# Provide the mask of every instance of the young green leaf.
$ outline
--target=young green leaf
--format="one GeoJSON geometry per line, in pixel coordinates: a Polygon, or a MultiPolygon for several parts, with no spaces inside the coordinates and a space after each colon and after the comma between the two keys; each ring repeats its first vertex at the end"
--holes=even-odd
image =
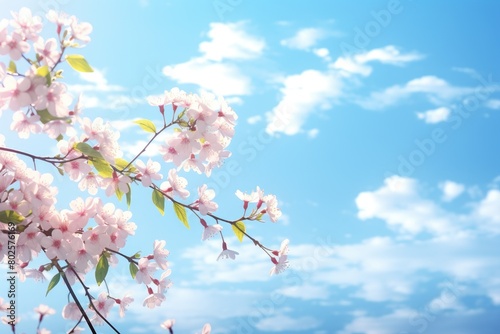
{"type": "Polygon", "coordinates": [[[47,109],[43,109],[41,110],[36,110],[37,113],[40,117],[40,121],[44,124],[45,124],[53,120],[58,120],[63,118],[60,118],[56,117],[49,113],[47,109]]]}
{"type": "Polygon", "coordinates": [[[11,61],[10,60],[9,65],[7,69],[7,72],[13,73],[17,73],[17,68],[15,62],[11,61]]]}
{"type": "Polygon", "coordinates": [[[95,276],[98,287],[103,282],[107,274],[109,268],[109,264],[106,256],[103,252],[101,255],[96,267],[95,272],[95,276]]]}
{"type": "Polygon", "coordinates": [[[54,276],[49,283],[46,293],[46,297],[50,291],[57,285],[60,279],[60,273],[59,273],[55,275],[54,276]]]}
{"type": "Polygon", "coordinates": [[[71,67],[75,70],[79,72],[93,72],[92,68],[85,59],[82,55],[78,55],[74,54],[76,55],[68,55],[66,56],[66,60],[71,67]]]}
{"type": "Polygon", "coordinates": [[[118,200],[121,201],[123,196],[123,192],[117,187],[115,192],[115,196],[116,195],[118,200]]]}
{"type": "Polygon", "coordinates": [[[133,122],[137,124],[141,127],[141,128],[147,132],[154,133],[156,133],[156,127],[152,121],[145,119],[140,119],[133,122]]]}
{"type": "Polygon", "coordinates": [[[129,266],[129,270],[132,278],[135,279],[136,275],[137,271],[138,273],[138,268],[136,264],[132,262],[130,262],[129,266]]]}
{"type": "Polygon", "coordinates": [[[94,166],[98,172],[99,175],[106,178],[112,177],[113,173],[113,170],[108,162],[104,160],[95,160],[90,162],[94,165],[94,166]]]}
{"type": "Polygon", "coordinates": [[[189,225],[185,208],[181,205],[175,202],[173,202],[174,209],[175,213],[178,218],[188,229],[190,228],[189,225]]]}
{"type": "Polygon", "coordinates": [[[245,230],[246,232],[246,227],[244,223],[242,221],[238,221],[232,225],[232,229],[234,233],[240,242],[242,242],[244,235],[245,230]]]}
{"type": "Polygon", "coordinates": [[[128,192],[126,194],[126,200],[128,209],[130,209],[131,201],[131,188],[129,184],[127,184],[128,190],[128,192]]]}
{"type": "Polygon", "coordinates": [[[104,160],[104,158],[100,152],[96,150],[87,143],[83,142],[81,142],[74,145],[74,148],[78,151],[86,155],[87,156],[95,158],[100,160],[104,160]]]}
{"type": "MultiPolygon", "coordinates": [[[[123,170],[129,163],[128,161],[122,158],[116,158],[115,161],[115,165],[118,169],[123,170]]],[[[138,170],[132,165],[130,165],[127,169],[126,171],[132,172],[136,172],[138,170]]]]}
{"type": "Polygon", "coordinates": [[[155,189],[154,188],[152,195],[152,200],[154,204],[162,215],[164,215],[164,211],[165,201],[164,195],[159,191],[155,189]]]}
{"type": "Polygon", "coordinates": [[[0,211],[0,222],[7,224],[11,222],[17,224],[23,222],[25,219],[25,217],[15,211],[11,210],[3,210],[5,211],[0,211]]]}

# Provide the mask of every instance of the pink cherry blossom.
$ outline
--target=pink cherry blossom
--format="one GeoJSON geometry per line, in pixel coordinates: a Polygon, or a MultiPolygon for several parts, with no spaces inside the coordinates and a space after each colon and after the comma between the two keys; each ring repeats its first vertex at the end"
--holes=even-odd
{"type": "Polygon", "coordinates": [[[174,196],[176,195],[180,197],[185,199],[190,195],[189,191],[185,189],[187,185],[187,181],[185,178],[177,176],[177,171],[174,169],[170,169],[168,175],[168,181],[161,183],[160,189],[165,193],[170,196],[174,196]]]}
{"type": "Polygon", "coordinates": [[[166,241],[162,240],[155,240],[154,243],[154,249],[152,257],[160,268],[164,270],[167,269],[167,261],[166,259],[170,252],[164,248],[166,244],[166,241]]]}
{"type": "MultiPolygon", "coordinates": [[[[165,296],[161,293],[154,293],[151,291],[150,293],[145,299],[143,303],[143,306],[145,306],[151,309],[156,307],[161,306],[162,302],[165,301],[165,296]]],[[[151,288],[148,288],[148,292],[150,289],[151,288]]]]}
{"type": "Polygon", "coordinates": [[[90,172],[84,176],[81,180],[78,185],[79,189],[83,191],[86,190],[92,195],[96,195],[100,187],[102,182],[102,177],[98,176],[91,172],[90,172]]]}
{"type": "Polygon", "coordinates": [[[11,59],[15,61],[19,60],[23,54],[27,53],[30,49],[30,45],[24,40],[22,34],[14,31],[11,35],[7,35],[4,41],[0,45],[0,55],[4,55],[8,54],[11,59]]]}
{"type": "Polygon", "coordinates": [[[204,229],[202,235],[202,241],[204,241],[211,238],[212,237],[223,229],[222,225],[218,224],[211,225],[209,226],[205,224],[204,229]]]}
{"type": "Polygon", "coordinates": [[[38,98],[35,102],[35,108],[39,110],[47,109],[50,114],[56,117],[65,117],[69,116],[69,106],[72,101],[71,95],[66,92],[66,87],[64,84],[57,82],[52,82],[48,88],[46,85],[40,85],[36,86],[35,91],[38,98]]]}
{"type": "Polygon", "coordinates": [[[88,43],[91,39],[88,35],[92,32],[93,28],[91,24],[87,22],[78,23],[78,21],[76,17],[72,16],[71,19],[71,34],[72,38],[79,40],[84,43],[88,43]]]}
{"type": "Polygon", "coordinates": [[[30,133],[38,133],[41,131],[41,127],[39,123],[40,117],[39,115],[32,115],[28,117],[23,111],[18,111],[13,113],[13,121],[10,126],[11,130],[16,131],[20,137],[25,139],[29,138],[30,133]]]}
{"type": "Polygon", "coordinates": [[[152,180],[160,180],[162,177],[162,175],[158,173],[160,169],[160,164],[149,159],[146,165],[141,160],[137,160],[136,162],[136,166],[140,173],[141,182],[143,186],[148,187],[152,184],[152,180]]]}
{"type": "Polygon", "coordinates": [[[52,259],[56,258],[60,260],[65,260],[68,254],[71,250],[71,247],[69,243],[64,237],[62,232],[58,229],[54,229],[50,236],[44,236],[41,240],[41,244],[45,249],[45,253],[48,259],[52,259]]]}
{"type": "MultiPolygon", "coordinates": [[[[114,304],[114,303],[113,299],[109,298],[108,299],[108,294],[104,292],[103,292],[101,293],[100,293],[97,299],[93,301],[93,304],[95,308],[100,314],[95,313],[91,320],[94,324],[100,324],[104,323],[104,321],[101,317],[107,318],[109,312],[114,304]]],[[[93,312],[93,309],[89,310],[93,312]]]]}
{"type": "Polygon", "coordinates": [[[133,181],[128,176],[114,172],[112,178],[104,179],[103,182],[107,184],[106,191],[105,191],[107,196],[110,196],[114,194],[119,190],[120,191],[124,194],[128,192],[129,190],[128,184],[129,184],[133,181]]]}
{"type": "Polygon", "coordinates": [[[76,303],[72,302],[70,302],[63,307],[62,314],[63,318],[65,319],[78,321],[82,315],[76,303]]]}
{"type": "Polygon", "coordinates": [[[126,294],[123,298],[119,299],[116,300],[116,303],[118,303],[120,307],[120,309],[119,313],[122,318],[125,316],[125,312],[128,305],[134,301],[134,298],[132,297],[128,294],[126,294]]]}
{"type": "Polygon", "coordinates": [[[198,194],[199,198],[195,203],[201,215],[207,215],[208,213],[212,213],[216,211],[218,207],[217,203],[213,202],[212,200],[215,196],[215,191],[212,189],[208,189],[206,184],[205,184],[198,188],[198,194]]]}
{"type": "Polygon", "coordinates": [[[40,315],[40,318],[46,315],[51,315],[55,314],[55,310],[46,305],[42,304],[41,304],[33,310],[40,315]]]}
{"type": "Polygon", "coordinates": [[[152,274],[153,274],[156,269],[156,265],[155,264],[150,262],[147,258],[142,258],[139,260],[138,267],[138,271],[136,274],[135,280],[139,283],[150,284],[152,280],[151,279],[152,274]]]}
{"type": "Polygon", "coordinates": [[[60,35],[63,26],[68,26],[71,24],[72,20],[67,14],[63,13],[58,13],[55,11],[51,9],[46,15],[47,19],[51,22],[56,24],[57,28],[56,30],[58,35],[59,33],[60,35]]]}
{"type": "Polygon", "coordinates": [[[31,104],[32,99],[29,93],[29,89],[31,88],[31,79],[27,77],[17,80],[11,76],[6,76],[3,81],[3,87],[0,87],[0,99],[9,100],[9,107],[12,111],[16,111],[31,104]]]}
{"type": "Polygon", "coordinates": [[[169,330],[170,333],[173,333],[173,329],[172,331],[173,326],[175,323],[175,319],[169,319],[165,321],[160,325],[161,328],[169,330]]]}
{"type": "Polygon", "coordinates": [[[207,323],[208,324],[206,324],[203,326],[201,334],[210,334],[211,332],[211,325],[207,323]]]}
{"type": "Polygon", "coordinates": [[[277,206],[278,206],[278,202],[275,195],[265,195],[263,199],[266,205],[266,211],[269,216],[271,221],[275,222],[280,218],[282,214],[280,210],[277,206]]]}
{"type": "Polygon", "coordinates": [[[56,63],[58,61],[61,54],[58,48],[58,44],[55,38],[49,38],[45,42],[43,38],[39,38],[37,42],[34,44],[34,48],[38,55],[40,56],[42,63],[52,68],[56,63]]]}
{"type": "Polygon", "coordinates": [[[107,233],[107,226],[98,226],[90,230],[85,231],[82,235],[82,239],[84,240],[86,249],[89,254],[94,255],[100,255],[105,248],[110,246],[111,241],[110,237],[107,233]]]}
{"type": "Polygon", "coordinates": [[[222,247],[223,251],[220,254],[217,259],[217,261],[220,259],[225,259],[230,258],[234,260],[237,254],[238,256],[239,254],[239,253],[235,251],[228,249],[227,250],[227,246],[225,242],[223,242],[222,247]]]}
{"type": "Polygon", "coordinates": [[[19,13],[11,12],[13,19],[10,24],[16,29],[16,32],[20,33],[24,38],[29,39],[33,41],[37,41],[38,35],[42,29],[42,24],[40,16],[32,16],[31,9],[24,7],[20,9],[19,13]]]}

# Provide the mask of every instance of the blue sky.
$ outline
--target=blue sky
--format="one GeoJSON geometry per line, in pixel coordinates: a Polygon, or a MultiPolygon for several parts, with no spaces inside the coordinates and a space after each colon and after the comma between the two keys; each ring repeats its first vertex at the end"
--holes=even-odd
{"type": "MultiPolygon", "coordinates": [[[[230,218],[240,215],[240,203],[233,193],[238,189],[249,192],[258,185],[279,198],[284,217],[279,223],[248,226],[250,232],[265,244],[276,248],[285,237],[290,239],[290,270],[280,276],[269,277],[270,261],[252,243],[229,239],[230,246],[241,254],[236,261],[215,262],[221,248],[218,240],[200,243],[201,226],[186,230],[170,211],[161,217],[150,201],[150,193],[134,188],[132,210],[139,229],[127,246],[128,250],[150,249],[153,239],[165,239],[170,252],[173,285],[163,306],[150,312],[142,308],[139,297],[124,320],[112,315],[119,328],[128,333],[162,333],[159,324],[168,318],[176,318],[176,333],[194,333],[209,321],[215,333],[360,333],[373,334],[406,333],[497,333],[500,327],[500,261],[497,256],[500,239],[500,163],[498,144],[500,137],[500,48],[495,38],[500,23],[500,4],[495,1],[472,2],[390,1],[292,1],[282,2],[213,0],[193,1],[93,1],[79,2],[39,0],[0,4],[2,16],[27,5],[36,14],[55,7],[93,25],[92,42],[81,51],[96,70],[93,76],[79,76],[66,69],[65,74],[73,92],[83,92],[87,116],[106,118],[123,131],[119,141],[126,155],[136,151],[144,137],[137,127],[128,126],[136,117],[155,119],[155,110],[147,104],[146,98],[177,86],[186,91],[209,91],[226,96],[239,116],[230,160],[208,180],[193,174],[186,175],[193,190],[204,181],[216,189],[220,215],[230,218]]],[[[45,283],[20,284],[19,304],[25,318],[23,330],[30,333],[35,323],[30,311],[42,301],[61,311],[65,295],[61,285],[44,300],[45,283]]],[[[134,291],[138,290],[127,278],[127,269],[119,267],[109,275],[110,288],[134,291]]],[[[55,314],[44,324],[55,332],[71,327],[55,314]]],[[[84,196],[71,183],[60,191],[69,197],[84,196]]],[[[3,112],[0,127],[8,134],[9,114],[3,112]]],[[[25,145],[12,134],[6,142],[18,147],[25,145]]],[[[146,153],[159,160],[154,149],[146,153]]],[[[43,143],[36,150],[48,150],[43,143]]]]}

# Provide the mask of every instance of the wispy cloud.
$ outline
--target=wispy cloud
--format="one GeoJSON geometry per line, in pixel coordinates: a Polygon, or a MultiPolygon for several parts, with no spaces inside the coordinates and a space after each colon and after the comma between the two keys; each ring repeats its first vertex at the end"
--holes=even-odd
{"type": "Polygon", "coordinates": [[[417,115],[418,118],[424,120],[426,124],[427,123],[430,124],[434,124],[446,121],[449,117],[451,113],[451,112],[450,108],[446,107],[440,107],[440,108],[424,111],[426,112],[418,112],[417,115]]]}
{"type": "Polygon", "coordinates": [[[294,49],[304,50],[308,50],[316,45],[318,41],[322,39],[327,36],[327,32],[322,29],[309,27],[311,28],[305,28],[298,30],[294,36],[287,39],[280,40],[281,45],[294,49]]]}
{"type": "Polygon", "coordinates": [[[443,193],[442,199],[447,202],[449,202],[453,200],[459,196],[464,192],[465,188],[466,187],[462,184],[447,180],[439,185],[443,193]]]}
{"type": "MultiPolygon", "coordinates": [[[[367,76],[371,74],[372,68],[368,63],[373,62],[380,62],[387,64],[400,66],[405,63],[421,59],[421,55],[417,53],[403,53],[393,46],[373,50],[349,57],[340,57],[328,65],[328,69],[322,71],[313,69],[306,70],[300,73],[286,76],[278,80],[282,86],[281,90],[282,96],[279,102],[267,115],[267,124],[266,131],[270,134],[280,134],[293,135],[303,132],[302,128],[310,114],[318,110],[331,108],[334,103],[340,99],[352,84],[351,79],[356,76],[367,76]]],[[[319,53],[325,57],[329,54],[323,51],[319,53]]]]}
{"type": "Polygon", "coordinates": [[[244,73],[239,65],[240,61],[246,61],[260,57],[265,47],[265,43],[263,39],[254,36],[246,32],[246,24],[243,22],[235,23],[211,23],[209,32],[207,34],[210,40],[201,42],[198,47],[201,55],[186,62],[167,66],[163,68],[164,75],[180,83],[189,83],[197,85],[202,89],[220,95],[229,96],[250,94],[252,90],[251,80],[250,76],[244,73]]]}

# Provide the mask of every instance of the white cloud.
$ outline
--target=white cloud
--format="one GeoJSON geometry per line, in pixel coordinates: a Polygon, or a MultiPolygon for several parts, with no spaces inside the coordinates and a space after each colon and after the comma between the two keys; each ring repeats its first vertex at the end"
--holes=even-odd
{"type": "Polygon", "coordinates": [[[207,35],[211,40],[200,43],[199,50],[203,54],[203,58],[209,60],[218,61],[218,62],[224,59],[252,59],[260,56],[265,46],[265,42],[261,39],[251,35],[245,31],[245,25],[242,21],[235,23],[210,23],[210,30],[207,35]]]}
{"type": "Polygon", "coordinates": [[[305,300],[318,300],[329,299],[329,292],[327,286],[315,285],[309,284],[305,283],[307,284],[300,285],[281,288],[276,292],[288,297],[295,298],[305,300]]]}
{"type": "Polygon", "coordinates": [[[390,334],[399,333],[401,329],[405,327],[409,318],[414,315],[414,311],[407,309],[397,309],[393,313],[377,317],[373,317],[362,314],[358,316],[350,323],[345,326],[338,334],[356,334],[360,333],[367,334],[390,334]]]}
{"type": "Polygon", "coordinates": [[[460,218],[445,212],[432,202],[421,197],[418,192],[418,185],[416,180],[397,176],[388,177],[384,182],[384,186],[375,191],[369,191],[360,193],[356,199],[356,204],[358,208],[358,217],[363,220],[374,218],[384,219],[389,225],[399,228],[403,232],[414,234],[426,231],[431,233],[440,235],[455,232],[457,229],[456,223],[451,222],[460,218]]]}
{"type": "Polygon", "coordinates": [[[453,86],[443,79],[430,75],[420,77],[409,81],[403,85],[396,85],[389,87],[382,91],[371,93],[369,98],[359,100],[358,104],[367,109],[382,109],[386,107],[391,106],[414,94],[422,94],[430,101],[435,104],[443,104],[451,102],[454,99],[473,93],[477,91],[477,87],[465,87],[453,86]]]}
{"type": "Polygon", "coordinates": [[[227,96],[236,95],[247,95],[251,93],[251,78],[243,72],[239,62],[257,58],[261,55],[265,47],[265,41],[249,34],[245,30],[245,22],[238,22],[236,23],[214,23],[210,24],[210,29],[208,33],[209,41],[200,42],[199,49],[201,55],[186,62],[168,66],[163,68],[163,74],[172,79],[182,84],[189,83],[197,85],[203,90],[219,95],[227,96]]]}
{"type": "Polygon", "coordinates": [[[324,30],[317,28],[303,28],[298,31],[294,36],[288,39],[281,40],[281,45],[294,49],[307,50],[316,45],[318,41],[326,36],[326,32],[324,30]]]}
{"type": "Polygon", "coordinates": [[[440,185],[440,189],[442,190],[443,194],[442,199],[447,202],[451,201],[463,193],[465,189],[465,186],[461,184],[451,181],[446,181],[441,184],[440,185]]]}
{"type": "Polygon", "coordinates": [[[312,139],[316,138],[319,133],[319,129],[315,128],[310,130],[307,133],[308,137],[312,139]]]}
{"type": "Polygon", "coordinates": [[[478,218],[486,224],[486,229],[496,233],[500,233],[500,190],[492,189],[487,193],[485,198],[476,205],[475,212],[478,218]]]}
{"type": "Polygon", "coordinates": [[[313,53],[317,56],[325,60],[326,61],[330,62],[331,60],[330,54],[328,49],[324,48],[319,48],[317,49],[313,49],[313,53]]]}
{"type": "Polygon", "coordinates": [[[409,53],[402,53],[394,46],[390,45],[383,48],[373,49],[364,53],[362,53],[347,57],[340,57],[333,63],[329,66],[332,68],[339,71],[344,76],[351,76],[355,74],[365,76],[371,75],[372,67],[366,64],[370,62],[377,61],[381,63],[401,66],[408,62],[419,60],[424,57],[420,54],[415,52],[409,53]]]}
{"type": "Polygon", "coordinates": [[[172,66],[167,66],[163,68],[163,74],[179,83],[183,84],[190,83],[198,85],[202,89],[218,95],[228,96],[233,95],[246,95],[251,93],[251,79],[245,75],[240,71],[239,67],[233,64],[214,62],[199,56],[184,63],[177,64],[172,66]]]}
{"type": "Polygon", "coordinates": [[[247,121],[248,123],[254,125],[252,124],[256,124],[258,123],[262,120],[262,116],[260,115],[254,115],[256,116],[252,116],[247,119],[247,121]]]}
{"type": "Polygon", "coordinates": [[[278,315],[273,316],[262,319],[257,323],[255,327],[261,331],[280,332],[287,331],[285,332],[310,330],[319,326],[321,324],[317,319],[310,316],[298,316],[278,315]]]}
{"type": "Polygon", "coordinates": [[[94,68],[94,72],[86,73],[80,72],[78,73],[80,78],[89,84],[74,84],[68,85],[69,90],[76,93],[93,92],[117,92],[126,90],[124,87],[117,85],[110,85],[107,80],[105,76],[105,72],[101,70],[94,68]]]}
{"type": "Polygon", "coordinates": [[[315,70],[306,70],[299,74],[285,77],[282,82],[284,87],[280,89],[283,95],[280,101],[267,116],[268,123],[266,129],[269,134],[282,133],[289,135],[294,135],[300,132],[303,125],[310,113],[317,111],[318,108],[329,108],[334,98],[339,96],[341,92],[342,82],[335,73],[329,72],[323,72],[315,70]]]}
{"type": "Polygon", "coordinates": [[[491,99],[486,102],[486,107],[488,108],[497,110],[500,109],[500,99],[491,99]]]}
{"type": "MultiPolygon", "coordinates": [[[[290,75],[280,79],[283,86],[281,89],[282,97],[278,104],[267,115],[267,123],[266,131],[270,134],[283,133],[287,135],[293,135],[302,132],[302,127],[309,115],[319,109],[326,109],[331,108],[332,103],[339,99],[343,94],[348,79],[356,75],[367,76],[371,74],[373,68],[367,63],[375,61],[393,65],[401,65],[407,62],[421,59],[421,55],[417,53],[402,53],[395,47],[391,45],[383,48],[376,49],[350,57],[340,57],[333,63],[329,64],[329,70],[321,71],[310,69],[297,74],[290,75]]],[[[317,52],[326,56],[325,50],[317,52]]]]}
{"type": "Polygon", "coordinates": [[[446,121],[449,117],[451,113],[450,109],[446,107],[441,107],[439,108],[417,113],[417,117],[420,119],[424,120],[425,122],[430,124],[434,124],[446,121]]]}

